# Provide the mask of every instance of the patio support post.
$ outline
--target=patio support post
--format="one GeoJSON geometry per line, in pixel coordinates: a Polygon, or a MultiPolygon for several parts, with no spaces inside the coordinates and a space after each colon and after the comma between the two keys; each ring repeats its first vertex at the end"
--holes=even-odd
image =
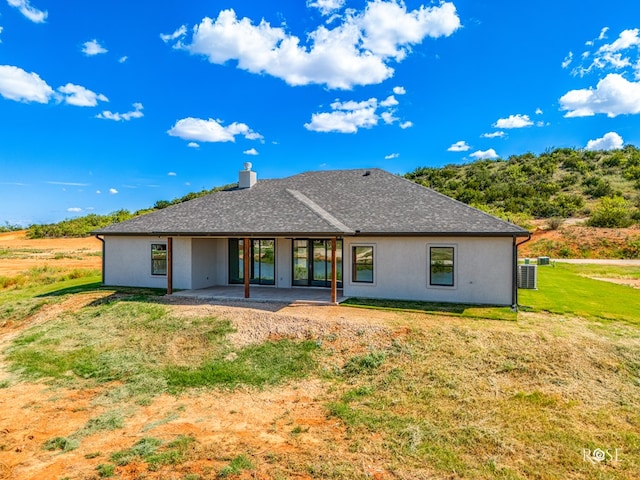
{"type": "Polygon", "coordinates": [[[243,264],[244,286],[244,298],[250,298],[250,238],[244,238],[243,245],[243,264]]]}
{"type": "Polygon", "coordinates": [[[332,274],[331,289],[331,302],[335,304],[337,301],[337,268],[336,249],[337,241],[336,237],[332,237],[331,242],[331,253],[332,251],[331,260],[331,270],[332,274]]]}
{"type": "Polygon", "coordinates": [[[167,264],[167,294],[170,295],[173,293],[173,271],[172,267],[173,247],[173,238],[168,236],[167,241],[167,260],[166,258],[167,264]]]}

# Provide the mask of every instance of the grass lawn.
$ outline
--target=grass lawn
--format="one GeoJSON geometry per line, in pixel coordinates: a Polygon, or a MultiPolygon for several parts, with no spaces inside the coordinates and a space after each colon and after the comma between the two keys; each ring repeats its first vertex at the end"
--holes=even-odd
{"type": "Polygon", "coordinates": [[[590,278],[586,276],[621,278],[640,278],[640,268],[634,267],[579,265],[558,263],[554,266],[538,266],[538,290],[519,290],[519,304],[526,311],[545,311],[557,314],[578,316],[591,319],[606,320],[619,320],[640,326],[640,290],[627,286],[590,278]]]}

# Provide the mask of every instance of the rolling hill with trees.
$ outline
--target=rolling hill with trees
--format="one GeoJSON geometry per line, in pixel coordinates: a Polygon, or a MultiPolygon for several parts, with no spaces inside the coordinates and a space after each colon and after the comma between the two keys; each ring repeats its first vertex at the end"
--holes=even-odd
{"type": "Polygon", "coordinates": [[[528,219],[588,217],[588,225],[603,227],[626,227],[640,221],[640,150],[633,146],[628,146],[621,150],[609,151],[590,151],[565,148],[552,150],[539,155],[528,153],[510,157],[505,160],[482,160],[460,165],[448,165],[441,168],[420,167],[404,176],[409,179],[466,203],[520,224],[526,224],[528,219]]]}

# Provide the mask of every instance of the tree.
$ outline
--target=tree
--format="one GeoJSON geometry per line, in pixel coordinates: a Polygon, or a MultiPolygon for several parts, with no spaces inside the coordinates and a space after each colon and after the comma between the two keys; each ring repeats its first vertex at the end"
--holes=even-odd
{"type": "Polygon", "coordinates": [[[632,218],[629,204],[624,198],[617,196],[615,197],[604,197],[599,200],[598,204],[587,223],[590,226],[598,227],[623,228],[630,226],[634,223],[632,218]]]}

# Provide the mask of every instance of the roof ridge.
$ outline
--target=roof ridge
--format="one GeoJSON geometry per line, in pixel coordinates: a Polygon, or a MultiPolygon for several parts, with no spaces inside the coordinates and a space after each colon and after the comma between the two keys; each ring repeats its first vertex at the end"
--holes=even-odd
{"type": "Polygon", "coordinates": [[[324,220],[335,228],[345,233],[355,233],[354,231],[332,215],[301,192],[297,190],[289,189],[285,190],[296,199],[302,203],[324,220]]]}

